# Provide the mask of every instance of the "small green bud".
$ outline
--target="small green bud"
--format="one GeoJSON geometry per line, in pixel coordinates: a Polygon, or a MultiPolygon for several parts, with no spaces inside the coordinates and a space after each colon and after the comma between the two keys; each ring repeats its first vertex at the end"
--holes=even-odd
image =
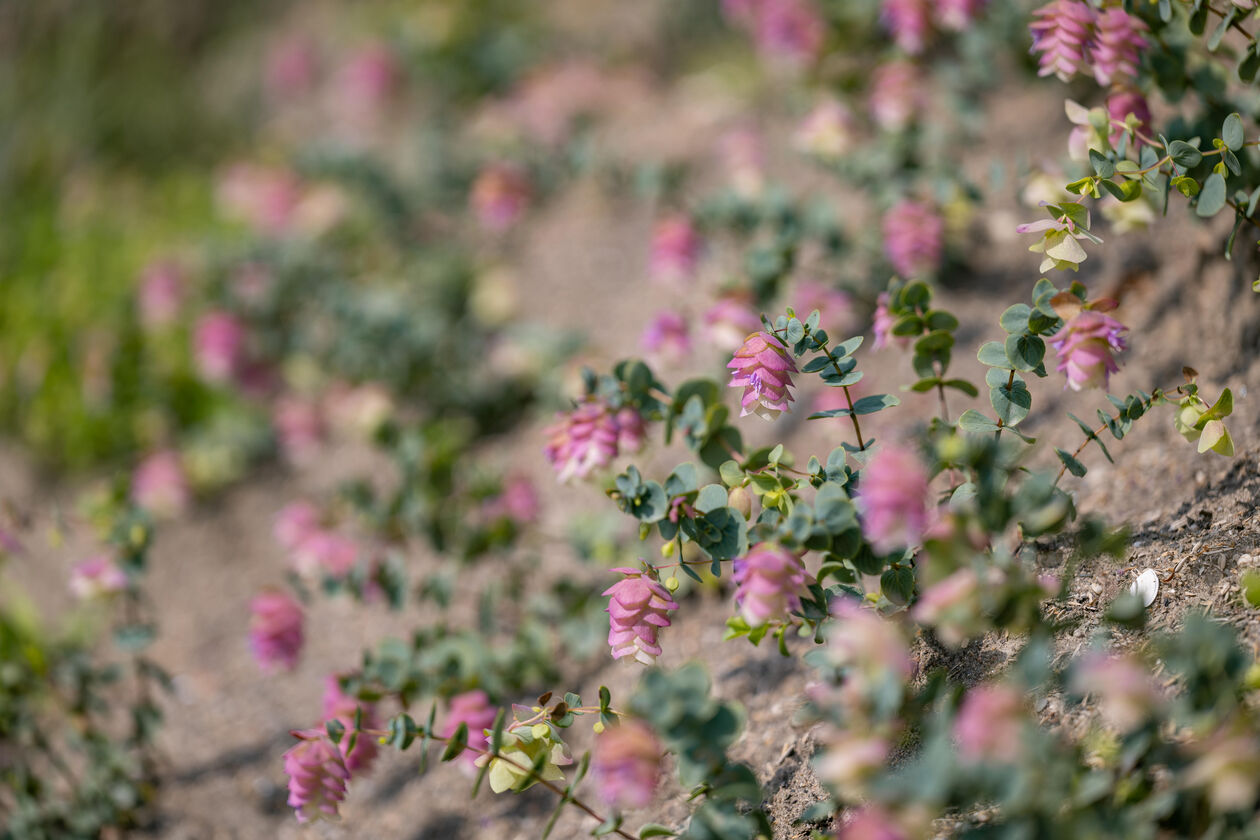
{"type": "Polygon", "coordinates": [[[747,520],[751,515],[752,507],[752,502],[751,495],[745,487],[738,486],[731,489],[728,494],[728,505],[736,510],[747,520]]]}
{"type": "Polygon", "coordinates": [[[671,576],[664,581],[664,584],[668,591],[672,592],[676,592],[680,585],[679,579],[675,576],[671,576]]]}

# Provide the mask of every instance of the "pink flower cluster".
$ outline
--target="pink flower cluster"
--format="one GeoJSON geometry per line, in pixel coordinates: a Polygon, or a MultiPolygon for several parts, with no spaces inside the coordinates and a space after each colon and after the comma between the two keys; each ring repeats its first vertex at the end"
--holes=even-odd
{"type": "Polygon", "coordinates": [[[337,675],[329,675],[326,680],[323,701],[323,721],[337,720],[345,729],[346,733],[339,745],[347,772],[354,774],[369,771],[378,754],[377,739],[373,736],[360,734],[355,740],[354,748],[349,750],[349,735],[354,729],[356,713],[360,713],[361,728],[367,730],[379,729],[380,723],[374,704],[361,702],[356,698],[346,694],[342,689],[337,675]]]}
{"type": "Polygon", "coordinates": [[[1058,355],[1057,369],[1067,375],[1066,387],[1078,391],[1090,388],[1106,388],[1111,374],[1120,369],[1114,355],[1126,349],[1127,343],[1124,334],[1129,329],[1112,317],[1093,309],[1083,309],[1065,323],[1061,330],[1049,338],[1058,355]]]}
{"type": "Polygon", "coordinates": [[[683,214],[674,214],[661,219],[654,229],[650,246],[649,269],[651,278],[666,282],[676,282],[690,279],[695,273],[700,257],[703,244],[700,235],[689,217],[683,214]]]}
{"type": "Polygon", "coordinates": [[[905,278],[914,278],[934,271],[939,267],[943,246],[944,222],[938,213],[928,204],[909,200],[903,200],[886,212],[883,218],[883,230],[884,250],[897,273],[905,278]]]}
{"type": "Polygon", "coordinates": [[[557,422],[544,431],[548,438],[543,454],[556,470],[560,481],[564,482],[574,477],[581,479],[587,477],[592,471],[606,467],[622,452],[635,452],[642,447],[646,433],[646,420],[634,409],[626,406],[614,413],[610,405],[602,399],[589,398],[572,411],[558,413],[557,422]]]}
{"type": "Polygon", "coordinates": [[[179,453],[172,450],[162,450],[149,455],[140,462],[133,473],[131,485],[131,498],[139,506],[160,517],[171,518],[178,516],[186,510],[191,500],[191,493],[179,453]]]}
{"type": "Polygon", "coordinates": [[[929,101],[926,83],[918,66],[913,62],[905,60],[894,60],[879,65],[874,70],[868,98],[868,106],[872,117],[877,125],[886,132],[898,132],[906,128],[920,111],[928,106],[929,101]]]}
{"type": "Polygon", "coordinates": [[[507,519],[519,526],[525,526],[537,521],[540,511],[541,505],[537,490],[532,480],[527,476],[519,475],[507,478],[500,493],[486,501],[483,507],[483,513],[487,519],[507,519]]]}
{"type": "Polygon", "coordinates": [[[643,722],[631,719],[623,719],[620,724],[608,728],[596,738],[591,761],[591,767],[601,798],[609,805],[616,808],[643,808],[650,804],[661,779],[664,750],[652,730],[643,722]]]}
{"type": "Polygon", "coordinates": [[[970,762],[1013,763],[1020,755],[1023,722],[1024,698],[1018,690],[1008,685],[994,684],[980,686],[970,690],[963,700],[954,723],[953,734],[962,758],[970,762]]]}
{"type": "MultiPolygon", "coordinates": [[[[489,741],[485,731],[493,726],[497,712],[484,691],[474,690],[455,695],[450,699],[449,708],[441,733],[444,738],[451,738],[462,723],[467,725],[467,742],[469,746],[478,749],[485,749],[489,741]]],[[[472,771],[479,754],[467,749],[459,758],[467,771],[472,771]]]]}
{"type": "Polygon", "coordinates": [[[245,360],[244,350],[245,328],[235,316],[225,311],[212,311],[202,316],[196,325],[194,337],[194,356],[199,373],[208,382],[223,384],[231,382],[241,374],[245,360]]]}
{"type": "Polygon", "coordinates": [[[314,728],[292,732],[300,741],[284,754],[284,769],[289,778],[289,790],[288,805],[295,809],[297,820],[304,823],[312,819],[337,817],[339,805],[346,797],[346,784],[351,776],[338,747],[334,744],[323,729],[314,728]]]}
{"type": "Polygon", "coordinates": [[[782,59],[792,64],[803,64],[815,58],[821,49],[826,32],[825,22],[812,0],[723,0],[723,10],[729,21],[751,33],[760,51],[768,57],[782,59]]]}
{"type": "Polygon", "coordinates": [[[307,502],[298,501],[289,504],[278,513],[273,532],[278,543],[289,553],[292,566],[300,575],[308,577],[322,573],[336,579],[345,578],[357,564],[360,553],[358,544],[351,538],[327,527],[317,509],[307,502]]]}
{"type": "Polygon", "coordinates": [[[476,178],[471,189],[470,202],[475,216],[482,227],[492,232],[501,233],[513,226],[523,214],[529,202],[532,192],[529,181],[524,172],[517,165],[506,163],[494,163],[483,169],[476,178]]]}
{"type": "Polygon", "coordinates": [[[736,601],[746,622],[753,628],[761,627],[773,619],[786,619],[791,611],[800,608],[800,595],[805,586],[807,575],[800,556],[775,543],[763,542],[753,547],[745,556],[734,560],[733,579],[736,584],[736,601]]]}
{"type": "Polygon", "coordinates": [[[1083,0],[1052,0],[1034,13],[1035,21],[1029,26],[1033,37],[1032,52],[1039,55],[1039,76],[1057,75],[1062,81],[1068,81],[1078,72],[1091,73],[1100,85],[1131,85],[1135,79],[1142,49],[1146,46],[1145,33],[1148,29],[1143,21],[1116,6],[1099,12],[1083,0]]]}
{"type": "Polygon", "coordinates": [[[633,568],[616,568],[611,571],[627,576],[602,593],[610,599],[606,610],[611,618],[608,640],[614,660],[628,655],[645,665],[653,664],[662,651],[658,641],[658,630],[671,625],[667,612],[679,608],[663,585],[633,568]]]}
{"type": "Polygon", "coordinates": [[[118,565],[112,556],[105,553],[83,561],[75,565],[72,569],[69,581],[70,592],[77,598],[83,600],[104,597],[127,589],[129,582],[127,575],[118,565]]]}
{"type": "Polygon", "coordinates": [[[854,502],[860,514],[863,532],[877,552],[890,553],[898,549],[917,546],[929,524],[928,496],[929,492],[928,476],[920,458],[911,450],[895,445],[884,445],[861,470],[854,502]]]}
{"type": "Polygon", "coordinates": [[[728,387],[743,388],[741,417],[754,413],[769,421],[789,410],[794,398],[790,390],[793,386],[793,376],[798,370],[787,347],[775,336],[762,330],[748,336],[727,366],[733,373],[728,387]]]}
{"type": "Polygon", "coordinates": [[[646,353],[659,353],[675,361],[682,361],[691,352],[691,342],[689,324],[682,313],[670,310],[659,313],[649,324],[642,335],[641,344],[646,353]]]}
{"type": "Polygon", "coordinates": [[[910,54],[920,54],[926,46],[932,17],[941,28],[958,31],[965,29],[978,14],[987,0],[881,0],[881,18],[885,27],[893,36],[898,47],[910,54]]]}
{"type": "Polygon", "coordinates": [[[298,662],[304,639],[304,615],[300,605],[291,595],[279,590],[267,590],[255,597],[250,603],[252,615],[249,637],[251,649],[255,659],[264,672],[270,673],[280,670],[292,670],[298,662]]]}

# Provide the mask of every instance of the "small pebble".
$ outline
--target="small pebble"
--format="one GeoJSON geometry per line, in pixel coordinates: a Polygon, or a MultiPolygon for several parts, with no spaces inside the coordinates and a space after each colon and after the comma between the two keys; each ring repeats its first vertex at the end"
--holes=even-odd
{"type": "Polygon", "coordinates": [[[1098,583],[1094,583],[1089,587],[1093,592],[1097,594],[1101,594],[1103,590],[1102,585],[1098,583]]]}

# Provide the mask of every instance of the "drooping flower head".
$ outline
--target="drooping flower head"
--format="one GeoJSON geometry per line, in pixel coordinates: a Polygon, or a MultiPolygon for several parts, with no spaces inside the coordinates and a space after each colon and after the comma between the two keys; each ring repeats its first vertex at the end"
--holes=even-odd
{"type": "Polygon", "coordinates": [[[556,423],[544,430],[548,440],[543,453],[557,471],[559,480],[563,482],[575,477],[583,480],[594,470],[608,466],[619,453],[620,424],[606,401],[592,398],[568,412],[559,412],[556,423]]]}
{"type": "Polygon", "coordinates": [[[652,237],[649,262],[649,270],[653,279],[668,282],[676,282],[690,279],[695,273],[702,247],[702,241],[698,231],[688,216],[681,214],[674,214],[661,219],[656,225],[652,237]]]}
{"type": "MultiPolygon", "coordinates": [[[[473,690],[453,696],[449,702],[449,709],[440,735],[445,738],[451,738],[462,723],[467,725],[467,742],[469,746],[478,749],[485,749],[488,743],[487,729],[493,726],[498,710],[490,703],[485,691],[473,690]]],[[[459,756],[466,769],[473,768],[479,754],[471,750],[466,750],[459,756]]]]}
{"type": "Polygon", "coordinates": [[[733,579],[737,586],[735,597],[744,618],[750,627],[757,628],[774,619],[786,619],[789,613],[800,608],[800,595],[806,584],[806,573],[800,556],[775,543],[763,542],[751,548],[747,554],[734,562],[733,579]]]}
{"type": "Polygon", "coordinates": [[[331,529],[319,528],[312,532],[295,547],[290,558],[294,570],[304,577],[315,577],[321,575],[336,579],[345,579],[356,566],[360,557],[360,549],[358,543],[350,537],[331,529]]]}
{"type": "Polygon", "coordinates": [[[493,232],[502,232],[513,226],[523,214],[530,199],[531,191],[529,182],[523,171],[515,165],[504,163],[496,163],[488,166],[480,172],[473,184],[470,199],[475,216],[483,227],[493,232]]]}
{"type": "Polygon", "coordinates": [[[868,104],[873,120],[884,131],[893,133],[903,131],[927,104],[925,81],[917,65],[913,62],[905,60],[895,60],[880,64],[874,69],[869,95],[868,104]]]}
{"type": "Polygon", "coordinates": [[[628,568],[616,568],[611,570],[627,576],[602,593],[610,599],[606,610],[611,618],[608,640],[614,659],[631,656],[647,666],[653,664],[662,651],[658,641],[658,630],[671,625],[667,612],[679,608],[667,590],[658,582],[646,576],[639,570],[628,568]]]}
{"type": "Polygon", "coordinates": [[[1116,6],[1104,10],[1097,16],[1095,37],[1091,45],[1090,57],[1093,63],[1094,75],[1099,84],[1105,86],[1115,83],[1129,83],[1136,80],[1141,51],[1147,46],[1144,34],[1148,28],[1142,20],[1116,6]]]}
{"type": "Polygon", "coordinates": [[[309,537],[320,529],[321,514],[314,505],[304,501],[296,501],[288,504],[277,514],[273,528],[273,534],[276,540],[286,551],[293,552],[309,537]]]}
{"type": "Polygon", "coordinates": [[[674,360],[685,359],[691,350],[691,343],[689,323],[682,313],[670,309],[657,314],[646,328],[641,338],[641,345],[647,353],[659,353],[674,360]]]}
{"type": "Polygon", "coordinates": [[[633,453],[639,451],[643,446],[646,439],[647,427],[647,421],[639,411],[632,407],[626,406],[618,411],[615,418],[617,427],[617,445],[620,453],[633,453]]]}
{"type": "Polygon", "coordinates": [[[354,775],[369,771],[378,754],[377,739],[373,736],[360,734],[355,740],[354,749],[349,749],[349,737],[354,728],[356,714],[360,714],[361,728],[365,730],[378,729],[380,724],[375,704],[362,701],[345,693],[341,688],[339,677],[334,674],[326,677],[323,701],[323,721],[338,720],[347,731],[338,746],[342,754],[346,769],[354,775]]]}
{"type": "Polygon", "coordinates": [[[304,640],[303,628],[304,618],[301,606],[291,595],[279,590],[267,590],[255,597],[250,603],[252,615],[249,637],[251,650],[256,661],[264,672],[271,673],[280,670],[290,670],[296,667],[304,640]]]}
{"type": "Polygon", "coordinates": [[[1093,9],[1081,0],[1053,0],[1034,12],[1035,21],[1029,26],[1033,39],[1031,51],[1039,56],[1039,76],[1055,75],[1064,82],[1069,81],[1076,72],[1088,70],[1088,51],[1096,15],[1093,9]]]}
{"type": "Polygon", "coordinates": [[[213,311],[202,316],[196,327],[194,342],[194,355],[199,372],[206,381],[220,384],[232,381],[240,372],[245,360],[244,355],[245,328],[235,316],[225,311],[213,311]]]}
{"type": "Polygon", "coordinates": [[[855,119],[850,109],[837,99],[829,98],[819,103],[799,124],[794,135],[794,145],[801,151],[827,163],[837,163],[853,149],[856,139],[855,119]]]}
{"type": "Polygon", "coordinates": [[[898,47],[914,56],[921,53],[925,47],[929,28],[929,0],[881,0],[881,10],[880,15],[882,24],[892,35],[898,47]]]}
{"type": "Polygon", "coordinates": [[[350,775],[339,749],[321,728],[292,732],[300,741],[284,754],[284,769],[289,778],[289,790],[288,805],[295,809],[297,820],[303,823],[313,819],[337,817],[339,805],[346,797],[346,783],[350,775]]]}
{"type": "Polygon", "coordinates": [[[135,503],[158,517],[175,518],[186,510],[191,500],[191,496],[185,471],[179,454],[172,450],[162,450],[149,455],[140,462],[132,476],[131,497],[135,503]]]}
{"type": "Polygon", "coordinates": [[[939,267],[943,244],[944,222],[940,215],[929,205],[921,202],[903,200],[886,212],[883,219],[884,250],[897,273],[906,278],[914,278],[934,271],[939,267]]]}
{"type": "Polygon", "coordinates": [[[929,523],[928,500],[929,491],[927,471],[917,454],[901,446],[889,444],[882,447],[861,470],[854,502],[860,514],[863,533],[878,553],[886,553],[918,545],[929,523]]]}
{"type": "Polygon", "coordinates": [[[727,366],[733,372],[729,387],[743,388],[741,417],[753,413],[771,421],[781,413],[789,410],[794,398],[790,390],[794,383],[792,377],[798,370],[787,347],[776,337],[764,331],[759,331],[749,335],[727,366]]]}
{"type": "Polygon", "coordinates": [[[642,721],[624,718],[619,725],[609,727],[596,738],[592,755],[591,768],[601,798],[610,806],[616,808],[643,808],[650,804],[662,775],[661,765],[664,750],[652,730],[642,721]]]}
{"type": "Polygon", "coordinates": [[[112,556],[105,554],[89,558],[75,565],[72,569],[69,581],[69,587],[73,595],[80,600],[85,600],[104,597],[125,590],[129,584],[127,575],[118,565],[112,556]]]}
{"type": "Polygon", "coordinates": [[[968,692],[961,705],[954,723],[953,733],[961,756],[967,761],[978,762],[1013,763],[1020,755],[1024,700],[1021,693],[1012,686],[1000,684],[976,686],[968,692]]]}
{"type": "Polygon", "coordinates": [[[1120,370],[1115,355],[1126,349],[1127,343],[1124,335],[1129,329],[1115,319],[1096,309],[1081,309],[1078,313],[1066,321],[1062,329],[1049,339],[1058,356],[1057,370],[1067,375],[1066,387],[1078,391],[1090,388],[1107,388],[1109,375],[1120,370]]]}

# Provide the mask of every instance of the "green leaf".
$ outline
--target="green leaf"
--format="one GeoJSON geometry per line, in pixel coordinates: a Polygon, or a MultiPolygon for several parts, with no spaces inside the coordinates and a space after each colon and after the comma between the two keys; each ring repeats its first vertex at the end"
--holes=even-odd
{"type": "Polygon", "coordinates": [[[1231,151],[1237,151],[1242,148],[1245,141],[1245,133],[1241,115],[1235,112],[1227,116],[1222,124],[1221,138],[1231,151]]]}
{"type": "Polygon", "coordinates": [[[448,740],[440,758],[441,762],[447,762],[452,760],[462,754],[467,746],[468,738],[468,728],[467,723],[461,722],[456,730],[448,740]]]}
{"type": "Polygon", "coordinates": [[[977,353],[977,357],[980,362],[990,367],[996,367],[1009,370],[1012,366],[1003,343],[991,341],[982,345],[977,353]]]}
{"type": "Polygon", "coordinates": [[[955,342],[954,336],[946,330],[936,330],[925,335],[914,343],[914,351],[921,353],[927,353],[945,350],[952,348],[955,342]]]}
{"type": "Polygon", "coordinates": [[[1094,149],[1089,149],[1089,160],[1095,174],[1103,178],[1111,178],[1115,173],[1115,165],[1106,157],[1094,149]]]}
{"type": "Polygon", "coordinates": [[[719,468],[719,474],[724,484],[729,487],[734,487],[743,483],[745,475],[744,471],[735,460],[729,460],[724,462],[719,468]]]}
{"type": "Polygon", "coordinates": [[[923,393],[929,391],[942,383],[940,379],[936,377],[929,377],[918,380],[910,386],[910,390],[919,393],[923,393]]]}
{"type": "Polygon", "coordinates": [[[1213,172],[1205,181],[1196,206],[1196,214],[1200,217],[1207,218],[1215,215],[1226,206],[1226,180],[1219,172],[1213,172]]]}
{"type": "Polygon", "coordinates": [[[1171,179],[1171,185],[1188,198],[1193,198],[1200,192],[1200,186],[1197,180],[1189,176],[1183,175],[1175,176],[1171,179]]]}
{"type": "Polygon", "coordinates": [[[908,603],[914,593],[914,576],[912,568],[904,566],[894,568],[890,568],[883,572],[880,579],[881,591],[888,600],[899,606],[908,603]]]}
{"type": "Polygon", "coordinates": [[[833,350],[833,355],[842,357],[852,355],[861,346],[864,341],[864,336],[855,336],[836,346],[833,350]]]}
{"type": "Polygon", "coordinates": [[[327,733],[334,744],[339,744],[344,736],[345,732],[345,727],[338,719],[334,718],[326,721],[325,726],[327,733]]]}
{"type": "Polygon", "coordinates": [[[979,392],[977,387],[969,381],[962,379],[952,379],[942,382],[943,387],[954,389],[962,392],[973,398],[977,397],[979,392]]]}
{"type": "Polygon", "coordinates": [[[1001,317],[1000,324],[1007,333],[1021,333],[1027,331],[1029,324],[1029,319],[1032,310],[1027,304],[1019,303],[1007,308],[1001,317]]]}
{"type": "Polygon", "coordinates": [[[1045,343],[1040,337],[1023,334],[1013,334],[1007,337],[1003,350],[1009,361],[1009,365],[1018,371],[1034,371],[1041,363],[1045,354],[1045,343]]]}
{"type": "Polygon", "coordinates": [[[1203,156],[1200,150],[1189,143],[1179,140],[1175,140],[1169,145],[1168,152],[1174,163],[1186,169],[1194,168],[1202,161],[1203,156]]]}
{"type": "Polygon", "coordinates": [[[639,840],[650,840],[650,838],[667,837],[674,837],[679,836],[673,830],[663,825],[656,823],[650,823],[641,827],[639,831],[639,840]]]}
{"type": "Polygon", "coordinates": [[[924,324],[923,319],[917,315],[911,314],[903,317],[894,323],[891,331],[893,335],[900,336],[912,336],[917,335],[923,332],[924,324]]]}
{"type": "Polygon", "coordinates": [[[997,415],[1008,428],[1018,425],[1029,414],[1031,405],[1031,395],[1023,381],[1015,380],[1009,389],[1004,385],[990,390],[990,401],[997,415]]]}
{"type": "Polygon", "coordinates": [[[861,398],[854,403],[853,413],[859,415],[874,414],[884,409],[900,405],[900,399],[890,394],[881,394],[861,398]]]}
{"type": "Polygon", "coordinates": [[[1087,472],[1085,465],[1072,455],[1061,449],[1056,448],[1055,451],[1061,461],[1070,473],[1077,477],[1083,477],[1087,472]]]}
{"type": "Polygon", "coordinates": [[[958,319],[950,313],[942,310],[933,310],[925,314],[925,322],[929,330],[943,330],[952,331],[957,329],[959,325],[958,319]]]}
{"type": "Polygon", "coordinates": [[[964,431],[981,433],[998,431],[1000,427],[993,420],[974,409],[968,409],[958,418],[958,427],[964,431]]]}
{"type": "Polygon", "coordinates": [[[1141,197],[1143,191],[1141,181],[1137,180],[1131,180],[1123,181],[1118,183],[1113,181],[1102,181],[1103,187],[1113,196],[1122,202],[1131,202],[1141,197]]]}

